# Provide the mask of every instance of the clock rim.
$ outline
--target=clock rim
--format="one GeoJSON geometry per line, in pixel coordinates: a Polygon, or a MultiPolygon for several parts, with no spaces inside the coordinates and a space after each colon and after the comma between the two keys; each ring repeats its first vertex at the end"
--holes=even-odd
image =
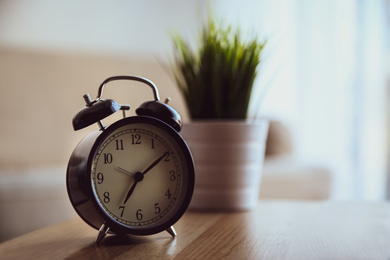
{"type": "Polygon", "coordinates": [[[99,136],[96,139],[89,154],[87,162],[86,182],[88,189],[89,196],[95,208],[112,232],[119,234],[149,235],[158,233],[168,229],[176,223],[180,219],[187,209],[191,201],[194,189],[195,179],[195,172],[192,154],[191,154],[190,150],[184,140],[176,130],[161,120],[153,117],[145,116],[134,116],[124,118],[115,122],[103,130],[99,136]],[[103,208],[94,194],[92,182],[92,173],[93,161],[98,151],[98,148],[103,144],[107,137],[116,130],[123,126],[137,123],[143,123],[155,126],[161,129],[170,135],[178,145],[183,154],[186,161],[188,175],[188,179],[185,196],[182,201],[177,211],[170,218],[158,225],[150,228],[144,227],[140,228],[127,226],[114,220],[103,208]]]}

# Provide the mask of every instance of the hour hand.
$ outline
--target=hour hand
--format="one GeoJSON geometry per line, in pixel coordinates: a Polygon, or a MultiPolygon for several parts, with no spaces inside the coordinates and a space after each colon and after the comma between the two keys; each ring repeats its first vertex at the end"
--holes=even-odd
{"type": "Polygon", "coordinates": [[[136,186],[138,182],[142,181],[144,177],[143,173],[140,172],[136,172],[134,175],[134,181],[135,181],[129,190],[126,196],[125,200],[123,204],[125,204],[132,194],[133,193],[136,186]]]}
{"type": "Polygon", "coordinates": [[[132,194],[138,182],[136,181],[135,181],[129,190],[127,194],[123,204],[127,204],[126,203],[132,194]]]}

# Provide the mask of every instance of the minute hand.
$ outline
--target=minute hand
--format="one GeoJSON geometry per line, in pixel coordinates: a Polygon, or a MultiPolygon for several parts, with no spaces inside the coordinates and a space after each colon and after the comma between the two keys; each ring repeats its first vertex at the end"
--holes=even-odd
{"type": "Polygon", "coordinates": [[[156,160],[143,172],[141,173],[144,175],[148,172],[154,167],[165,157],[169,154],[169,152],[165,152],[163,155],[156,160]]]}

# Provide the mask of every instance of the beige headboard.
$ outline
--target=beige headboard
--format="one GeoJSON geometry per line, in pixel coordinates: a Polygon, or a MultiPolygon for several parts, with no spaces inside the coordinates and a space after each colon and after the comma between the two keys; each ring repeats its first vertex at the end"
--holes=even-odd
{"type": "MultiPolygon", "coordinates": [[[[153,81],[159,89],[161,100],[169,96],[172,100],[170,104],[174,107],[186,118],[186,113],[182,99],[170,74],[167,60],[159,61],[151,57],[110,57],[102,55],[90,56],[84,55],[37,51],[31,51],[12,49],[0,49],[0,167],[12,167],[19,166],[26,167],[50,164],[66,164],[72,151],[80,139],[87,133],[98,127],[94,125],[74,133],[71,122],[74,114],[85,105],[82,96],[88,92],[92,98],[96,97],[98,87],[102,81],[108,77],[116,75],[137,75],[145,77],[153,81]]],[[[144,101],[154,99],[150,88],[139,83],[126,81],[109,83],[105,88],[102,98],[112,98],[121,104],[131,104],[130,114],[134,114],[134,110],[144,101]]],[[[121,117],[119,111],[111,120],[102,120],[107,124],[121,117]]]]}

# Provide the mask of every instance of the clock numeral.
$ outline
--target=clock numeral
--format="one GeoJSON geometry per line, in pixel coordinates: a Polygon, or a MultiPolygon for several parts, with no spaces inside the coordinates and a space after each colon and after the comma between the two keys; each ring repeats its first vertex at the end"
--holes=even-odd
{"type": "Polygon", "coordinates": [[[136,212],[136,216],[137,220],[141,221],[143,219],[142,210],[140,209],[139,208],[136,212]]]}
{"type": "Polygon", "coordinates": [[[105,153],[103,154],[104,158],[104,164],[111,164],[113,160],[113,157],[111,153],[105,153]]]}
{"type": "Polygon", "coordinates": [[[165,194],[165,196],[169,199],[171,199],[171,195],[172,196],[169,188],[165,194]]]}
{"type": "Polygon", "coordinates": [[[155,214],[159,214],[161,212],[161,208],[159,207],[159,203],[155,203],[155,214]]]}
{"type": "Polygon", "coordinates": [[[176,180],[176,176],[175,171],[171,170],[173,171],[170,171],[170,181],[175,181],[176,180]]]}
{"type": "Polygon", "coordinates": [[[134,134],[130,135],[132,136],[132,142],[133,146],[135,144],[141,144],[141,139],[140,141],[141,137],[140,134],[134,134]]]}
{"type": "Polygon", "coordinates": [[[121,139],[119,140],[115,140],[116,142],[116,150],[124,150],[123,145],[123,140],[121,139]]]}
{"type": "Polygon", "coordinates": [[[170,154],[171,153],[167,152],[167,156],[165,157],[165,161],[168,162],[170,161],[170,154]]]}
{"type": "Polygon", "coordinates": [[[104,192],[103,196],[104,194],[104,200],[103,198],[104,203],[109,203],[110,201],[110,196],[109,198],[110,194],[109,192],[104,192]]]}
{"type": "Polygon", "coordinates": [[[97,176],[97,181],[98,179],[97,183],[99,184],[102,184],[104,180],[104,175],[102,173],[98,173],[97,176]]]}
{"type": "Polygon", "coordinates": [[[154,143],[154,139],[152,137],[151,139],[151,149],[155,149],[154,143]]]}
{"type": "Polygon", "coordinates": [[[123,213],[124,213],[125,206],[121,206],[120,205],[119,210],[121,210],[121,215],[119,216],[123,217],[123,213]]]}

